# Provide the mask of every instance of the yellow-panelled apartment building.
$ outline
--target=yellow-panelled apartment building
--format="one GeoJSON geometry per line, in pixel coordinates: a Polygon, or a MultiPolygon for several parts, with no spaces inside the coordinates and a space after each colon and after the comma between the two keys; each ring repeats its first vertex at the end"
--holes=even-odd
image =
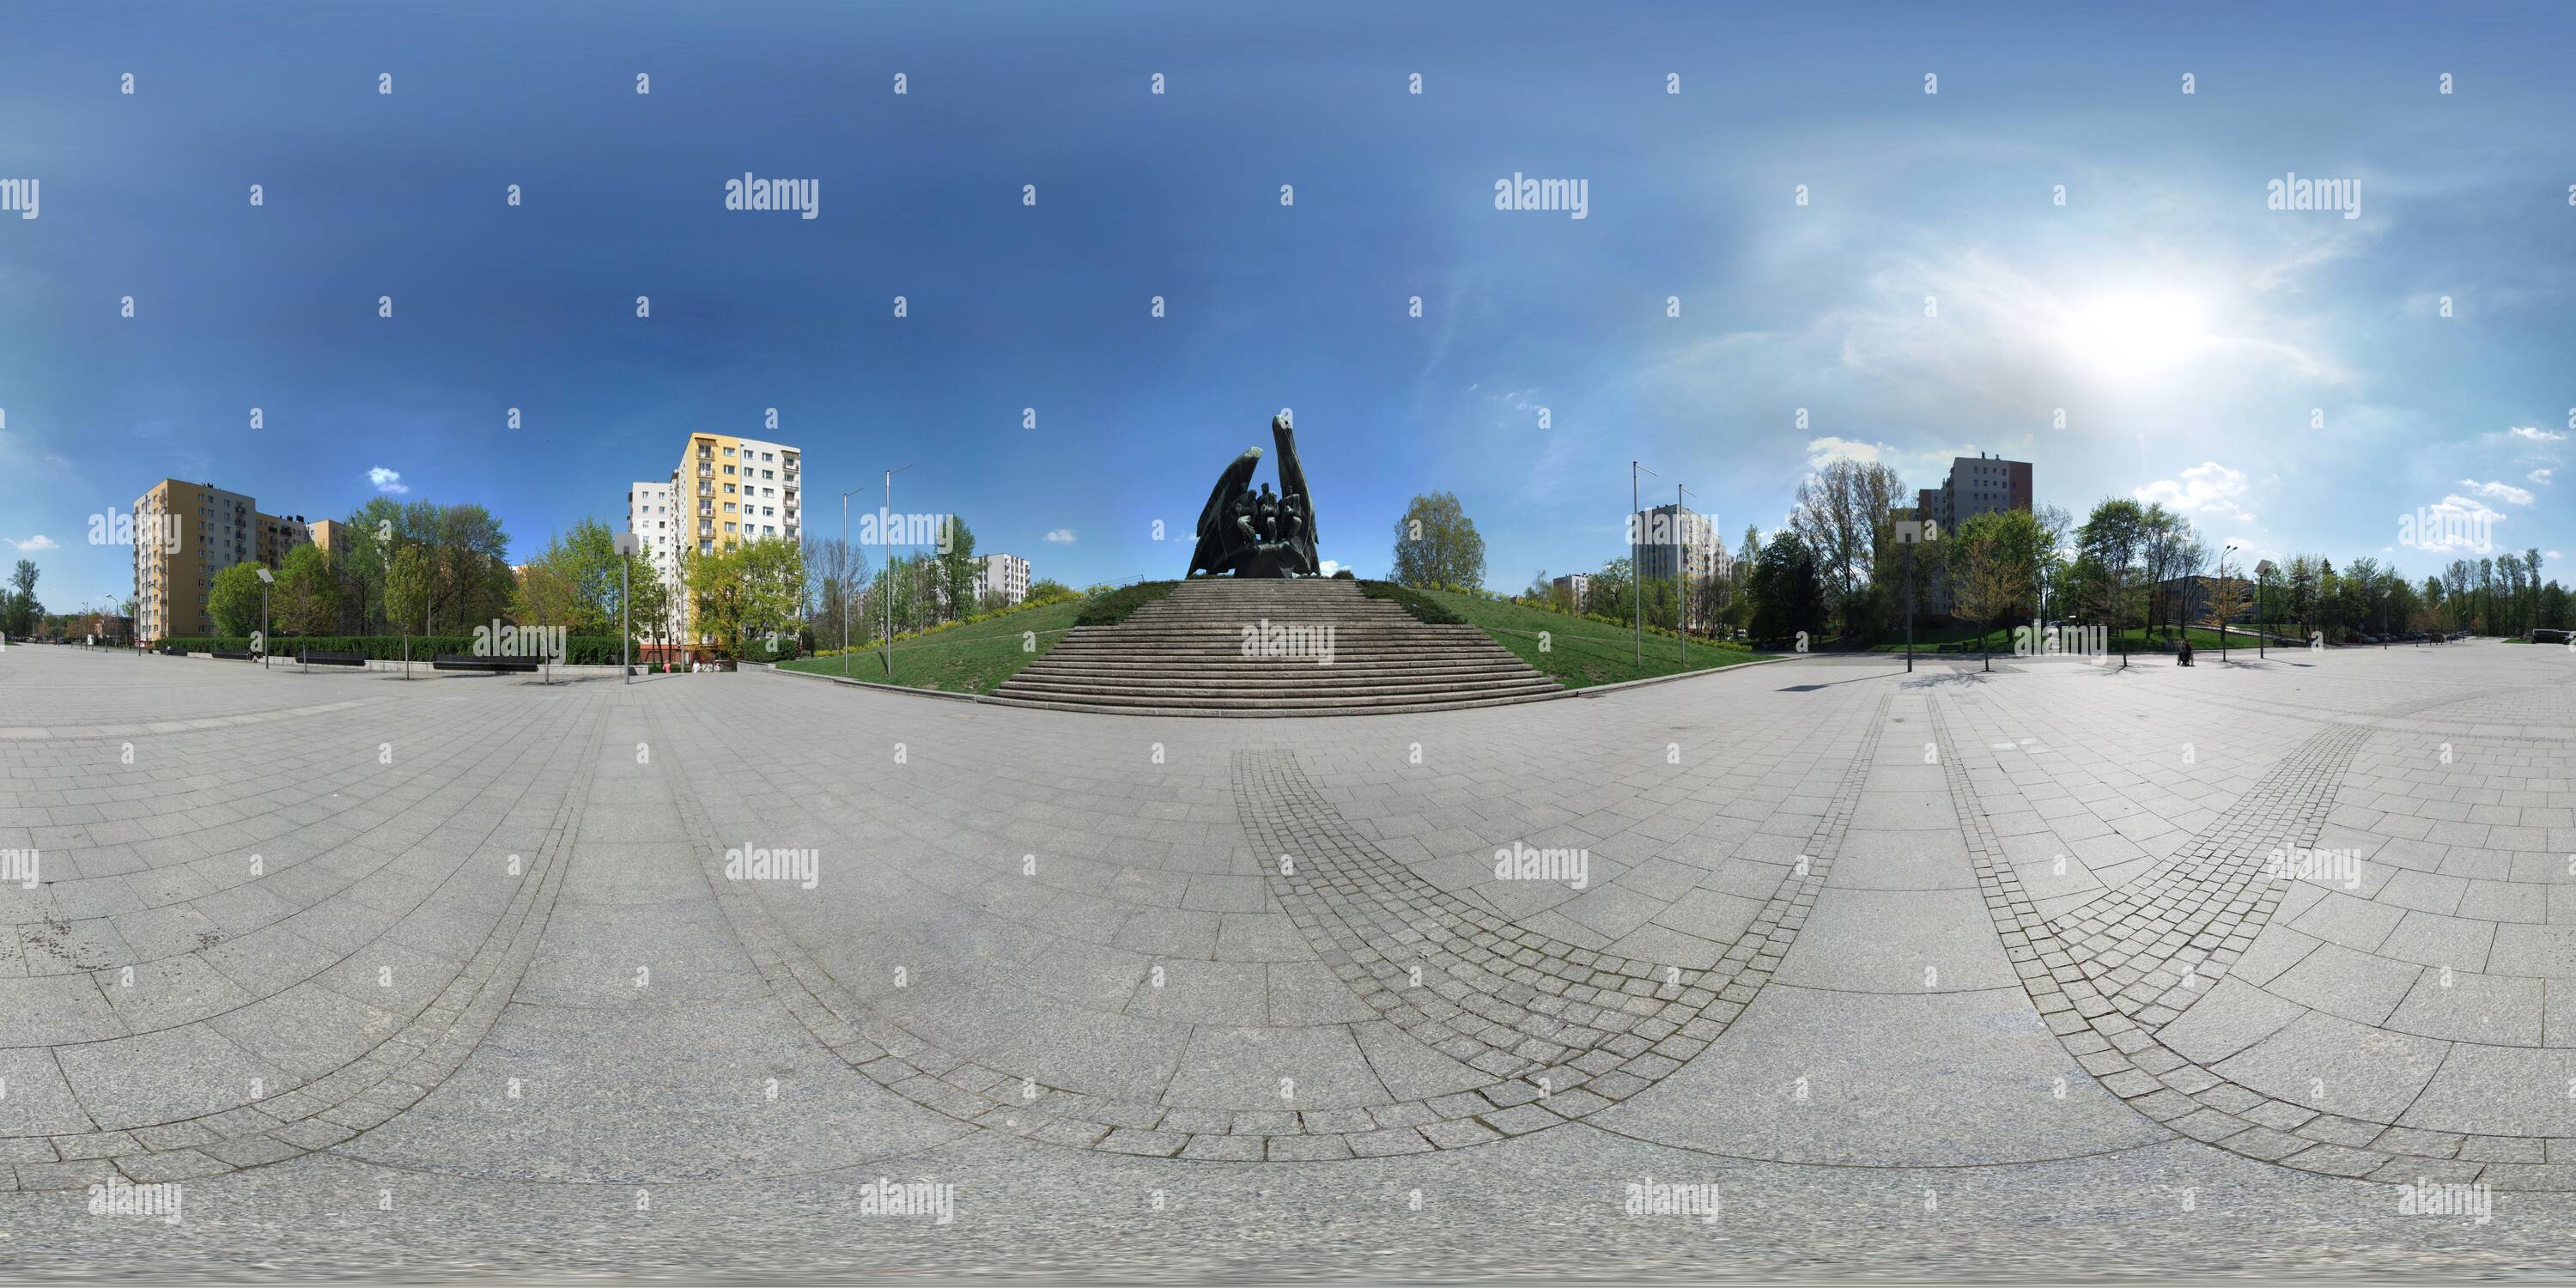
{"type": "Polygon", "coordinates": [[[141,641],[215,633],[207,598],[215,575],[232,564],[255,561],[276,567],[289,550],[312,539],[303,516],[276,516],[258,512],[253,496],[166,478],[134,502],[135,633],[141,641]]]}
{"type": "MultiPolygon", "coordinates": [[[[802,542],[801,448],[716,432],[690,434],[680,460],[666,481],[638,481],[629,488],[629,530],[637,536],[677,603],[687,603],[680,579],[683,550],[710,554],[761,538],[802,542]]],[[[685,634],[697,637],[691,622],[685,634]]]]}

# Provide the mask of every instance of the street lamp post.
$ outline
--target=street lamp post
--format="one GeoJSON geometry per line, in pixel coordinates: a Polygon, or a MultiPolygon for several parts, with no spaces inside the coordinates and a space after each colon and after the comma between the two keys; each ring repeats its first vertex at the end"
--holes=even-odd
{"type": "Polygon", "coordinates": [[[269,605],[269,589],[274,579],[271,571],[264,567],[256,569],[256,574],[263,587],[262,594],[263,606],[261,640],[261,658],[263,670],[268,669],[270,649],[268,641],[270,630],[269,605]]]}
{"type": "Polygon", "coordinates": [[[1684,670],[1689,669],[1687,643],[1689,609],[1687,571],[1682,539],[1683,499],[1687,489],[1677,482],[1676,488],[1675,534],[1674,547],[1677,581],[1677,633],[1680,639],[1680,662],[1684,670]]]}
{"type": "MultiPolygon", "coordinates": [[[[881,647],[881,663],[886,681],[891,682],[891,663],[890,654],[893,614],[892,594],[888,591],[886,598],[886,628],[881,647]]],[[[881,537],[891,524],[891,479],[893,475],[914,467],[909,465],[885,471],[884,481],[886,502],[885,513],[880,517],[881,537]]]]}
{"type": "MultiPolygon", "coordinates": [[[[2219,560],[2219,591],[2222,604],[2233,605],[2233,599],[2229,592],[2225,564],[2226,555],[2239,548],[2231,543],[2223,548],[2219,560]]],[[[2227,614],[2221,611],[2219,620],[2222,648],[2222,665],[2226,664],[2228,659],[2227,614]]]]}
{"type": "Polygon", "coordinates": [[[631,627],[630,623],[631,579],[630,561],[639,546],[634,533],[628,532],[614,536],[614,548],[620,557],[621,577],[621,685],[631,684],[631,627]]]}
{"type": "MultiPolygon", "coordinates": [[[[847,574],[847,565],[851,557],[848,539],[848,501],[855,489],[841,493],[843,527],[842,534],[843,544],[840,554],[844,572],[839,592],[843,600],[843,638],[841,650],[843,656],[845,679],[850,674],[850,608],[851,588],[847,574]]],[[[890,500],[890,478],[889,474],[889,504],[890,500]]]]}
{"type": "Polygon", "coordinates": [[[1639,473],[1654,475],[1654,471],[1642,467],[1640,463],[1632,459],[1632,515],[1629,526],[1632,530],[1631,575],[1635,588],[1635,627],[1634,631],[1636,664],[1642,670],[1642,637],[1643,617],[1642,590],[1643,576],[1636,555],[1642,548],[1642,533],[1634,531],[1642,516],[1638,480],[1639,473]]]}

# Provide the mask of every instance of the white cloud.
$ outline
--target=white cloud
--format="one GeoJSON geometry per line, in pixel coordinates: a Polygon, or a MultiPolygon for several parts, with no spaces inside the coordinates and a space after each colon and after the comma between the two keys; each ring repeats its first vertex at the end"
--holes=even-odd
{"type": "Polygon", "coordinates": [[[1327,559],[1322,561],[1320,566],[1322,575],[1330,577],[1344,567],[1338,561],[1327,559]]]}
{"type": "Polygon", "coordinates": [[[373,467],[368,472],[369,481],[380,493],[392,495],[406,494],[410,491],[409,486],[400,482],[401,476],[397,471],[384,467],[373,467]]]}
{"type": "Polygon", "coordinates": [[[1043,540],[1050,543],[1063,544],[1071,544],[1075,542],[1076,538],[1074,531],[1068,528],[1060,528],[1048,532],[1044,535],[1043,540]]]}
{"type": "Polygon", "coordinates": [[[1847,459],[1862,464],[1882,463],[1881,445],[1861,442],[1828,436],[1812,439],[1808,445],[1808,465],[1815,470],[1836,459],[1847,459]]]}
{"type": "Polygon", "coordinates": [[[2545,430],[2535,427],[2512,427],[2509,432],[2512,436],[2535,442],[2552,442],[2564,440],[2569,436],[2564,432],[2545,430]]]}
{"type": "Polygon", "coordinates": [[[2165,505],[2168,509],[2187,514],[2199,513],[2224,516],[2239,522],[2254,522],[2257,516],[2243,508],[2241,501],[2248,487],[2243,472],[2210,461],[2183,471],[2179,480],[2158,480],[2135,489],[2133,494],[2138,500],[2165,505]]]}
{"type": "Polygon", "coordinates": [[[58,549],[59,544],[46,535],[37,534],[23,541],[11,539],[11,544],[20,551],[25,552],[58,549]]]}
{"type": "Polygon", "coordinates": [[[2554,549],[2545,552],[2545,559],[2549,561],[2557,561],[2563,558],[2562,553],[2554,549]]]}
{"type": "Polygon", "coordinates": [[[2529,481],[2546,485],[2550,483],[2554,472],[2551,468],[2543,467],[2531,471],[2527,476],[2529,481]]]}
{"type": "Polygon", "coordinates": [[[2458,484],[2481,496],[2518,505],[2528,505],[2535,499],[2531,491],[2498,481],[2482,483],[2472,479],[2460,479],[2458,484]]]}
{"type": "MultiPolygon", "coordinates": [[[[1828,436],[1810,439],[1807,445],[1807,467],[1812,471],[1821,470],[1827,463],[1840,459],[1863,465],[1883,465],[1895,471],[1907,488],[1937,487],[1947,475],[1955,458],[1978,456],[1978,444],[1939,445],[1923,450],[1907,450],[1882,442],[1867,442],[1828,436]]],[[[1909,506],[1914,499],[1910,492],[1903,499],[1909,506]]]]}

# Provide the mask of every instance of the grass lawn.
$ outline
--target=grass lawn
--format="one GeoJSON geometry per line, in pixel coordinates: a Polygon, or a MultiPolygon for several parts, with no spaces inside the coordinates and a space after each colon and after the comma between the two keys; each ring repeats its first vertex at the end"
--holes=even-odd
{"type": "MultiPolygon", "coordinates": [[[[1049,650],[1073,624],[1085,601],[1076,600],[1030,609],[921,638],[895,642],[891,651],[893,674],[889,682],[876,648],[850,656],[847,663],[850,678],[958,693],[986,694],[1049,650]],[[1027,632],[1036,632],[1034,650],[1025,648],[1027,632]]],[[[780,663],[781,669],[842,675],[843,658],[819,657],[780,663]]]]}
{"type": "Polygon", "coordinates": [[[1636,643],[1631,629],[1476,596],[1437,591],[1420,592],[1484,631],[1517,657],[1571,689],[1692,671],[1722,668],[1771,657],[1736,645],[1714,645],[1694,640],[1689,643],[1687,664],[1681,656],[1682,644],[1670,637],[1646,636],[1644,666],[1636,662],[1636,643]],[[1539,634],[1548,633],[1548,651],[1541,652],[1539,634]]]}

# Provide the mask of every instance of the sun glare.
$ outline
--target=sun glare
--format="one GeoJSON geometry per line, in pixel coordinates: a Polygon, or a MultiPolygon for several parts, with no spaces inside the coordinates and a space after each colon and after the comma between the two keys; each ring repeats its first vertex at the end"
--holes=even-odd
{"type": "Polygon", "coordinates": [[[2190,356],[2203,342],[2203,313],[2197,301],[2177,293],[2109,296],[2075,312],[2068,320],[2065,337],[2072,354],[2106,374],[2126,380],[2165,372],[2190,356]]]}

